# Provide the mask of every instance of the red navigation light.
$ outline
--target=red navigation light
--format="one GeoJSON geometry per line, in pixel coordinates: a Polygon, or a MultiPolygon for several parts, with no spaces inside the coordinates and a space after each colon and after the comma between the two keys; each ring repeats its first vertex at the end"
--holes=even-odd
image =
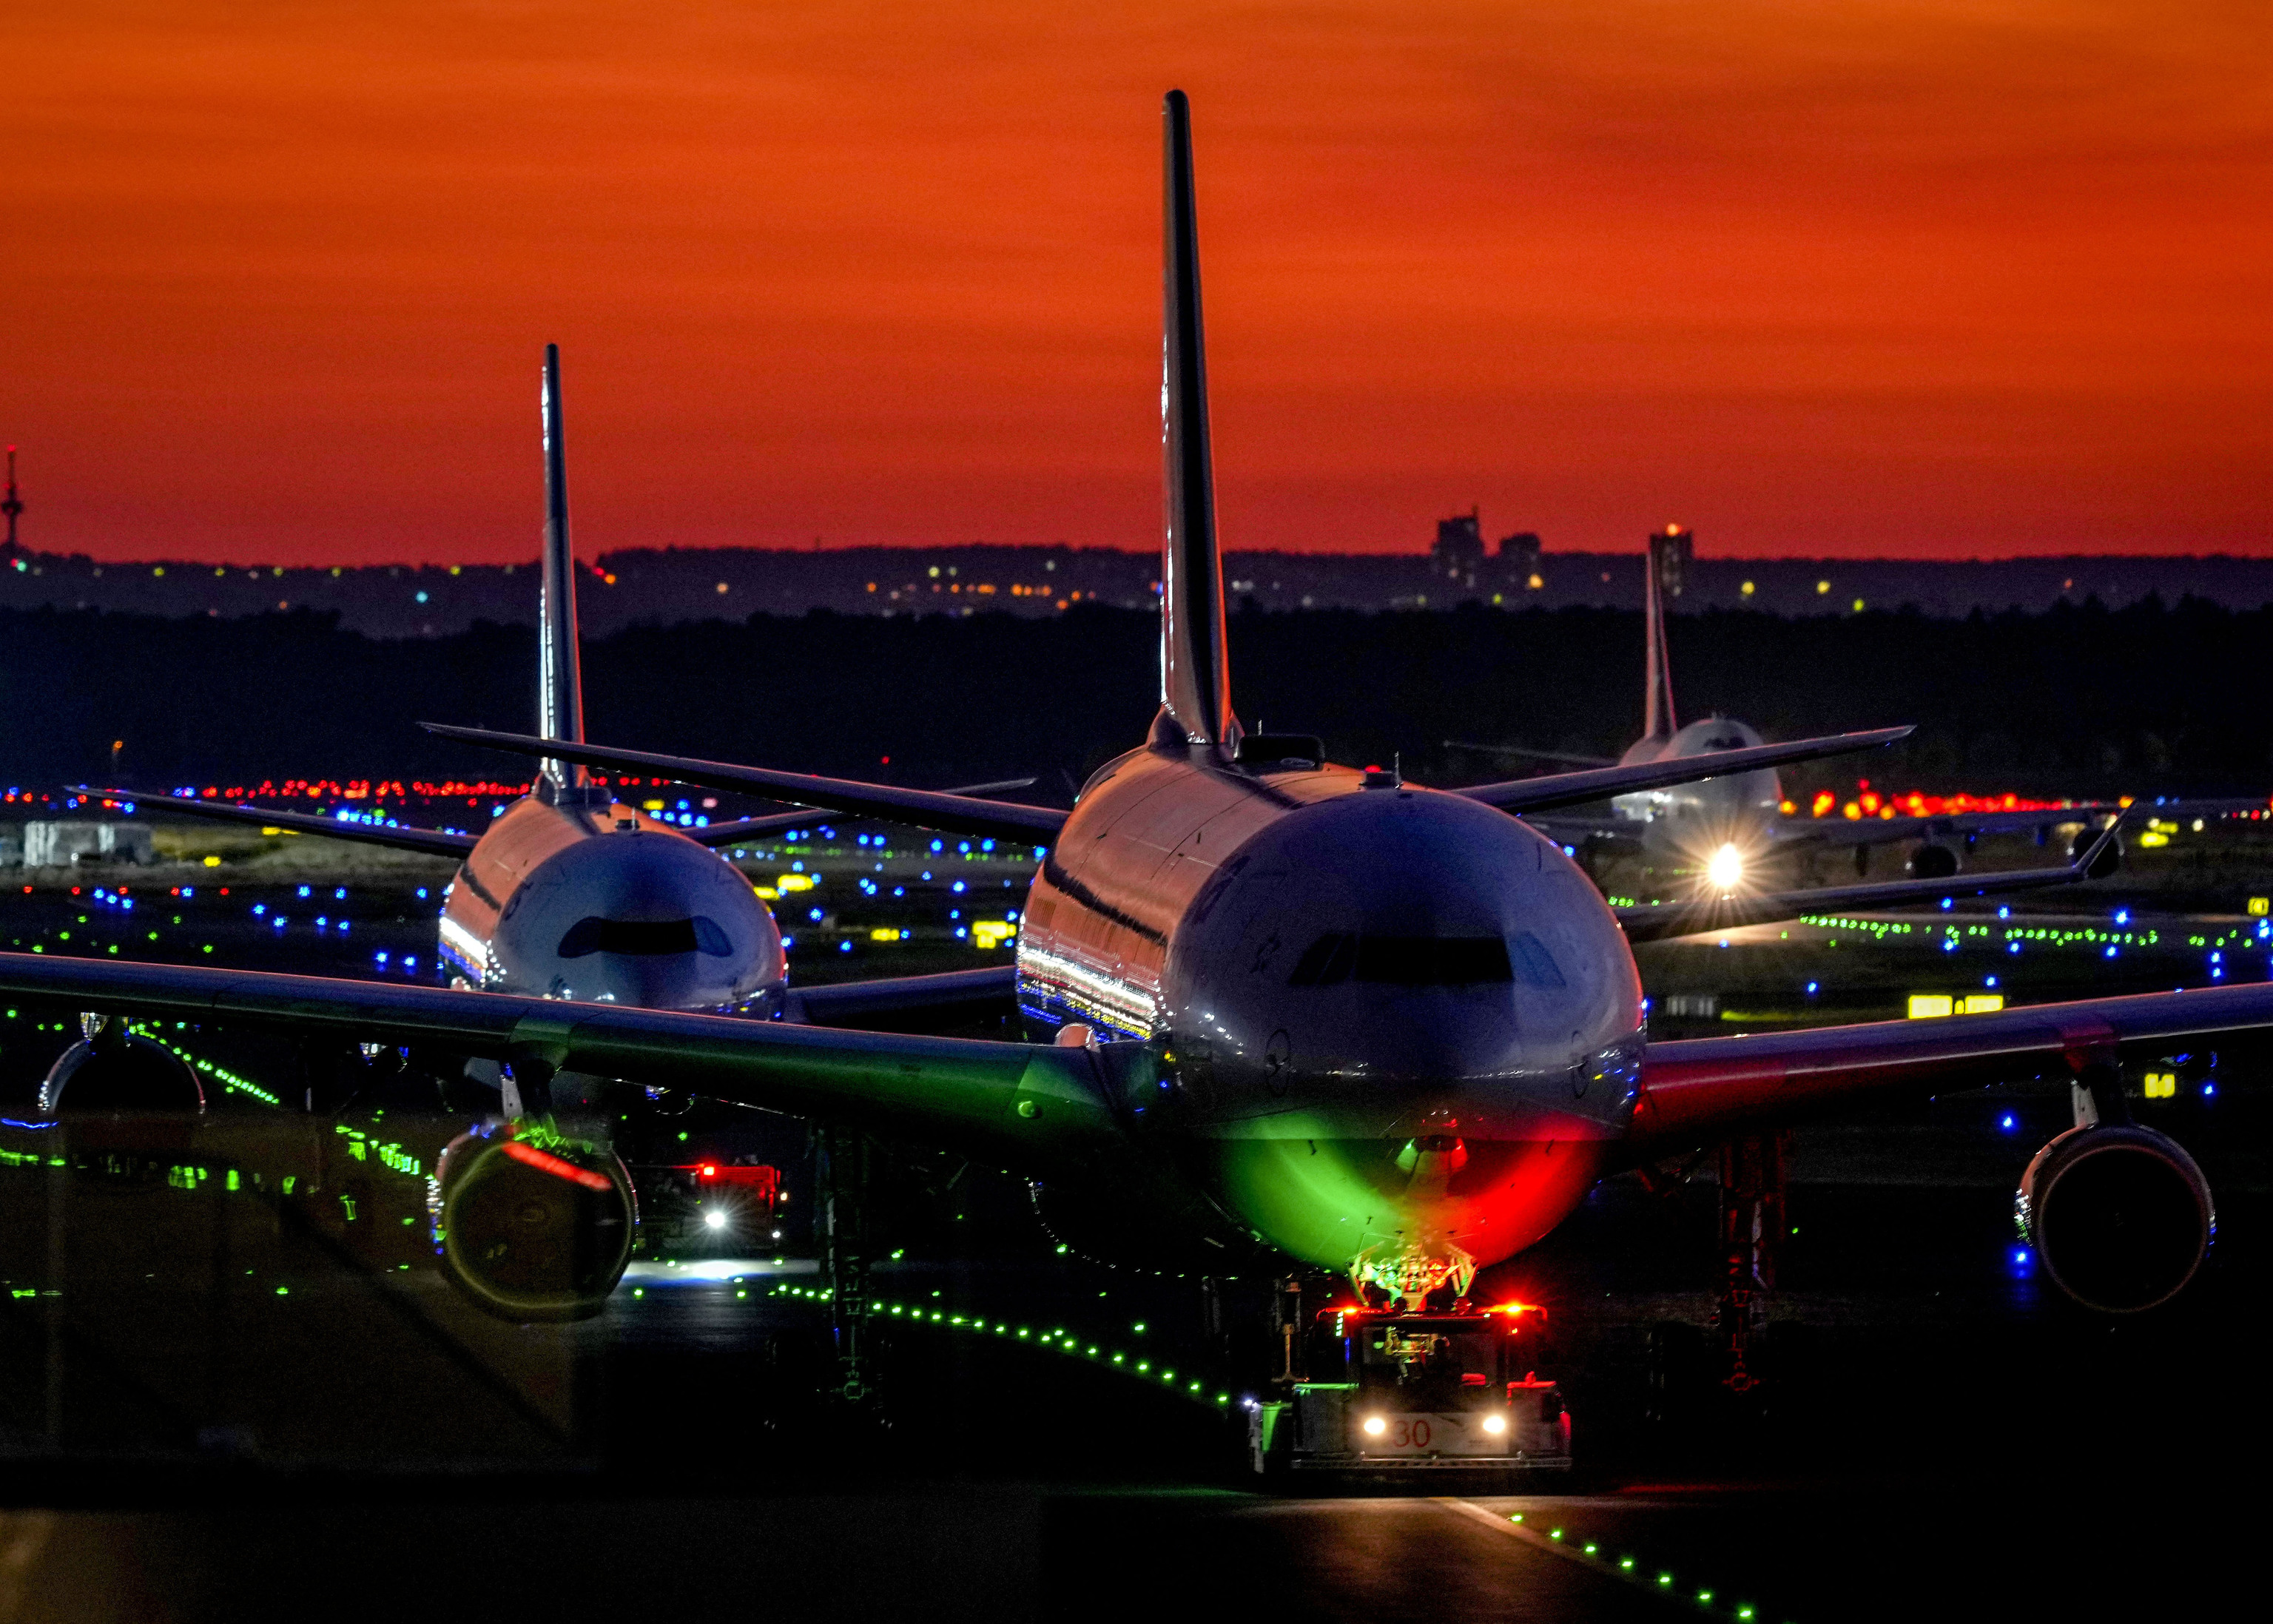
{"type": "Polygon", "coordinates": [[[715,1179],[717,1175],[718,1169],[715,1164],[706,1164],[701,1165],[699,1171],[701,1178],[706,1179],[715,1179]]]}
{"type": "Polygon", "coordinates": [[[592,1190],[605,1192],[612,1187],[610,1180],[600,1174],[582,1169],[562,1158],[516,1141],[508,1141],[501,1146],[504,1154],[533,1168],[592,1190]]]}

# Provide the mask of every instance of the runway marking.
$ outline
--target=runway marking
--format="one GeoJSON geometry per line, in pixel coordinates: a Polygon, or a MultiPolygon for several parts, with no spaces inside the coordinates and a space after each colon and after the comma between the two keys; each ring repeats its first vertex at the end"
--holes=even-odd
{"type": "MultiPolygon", "coordinates": [[[[1608,1559],[1588,1555],[1581,1549],[1537,1531],[1503,1515],[1453,1496],[1433,1497],[1436,1503],[1536,1549],[1566,1560],[1600,1576],[1609,1578],[1688,1609],[1711,1605],[1711,1593],[1685,1592],[1666,1576],[1646,1573],[1639,1566],[1628,1569],[1608,1559]]],[[[1748,1605],[1734,1608],[1734,1617],[1749,1622],[1756,1612],[1748,1605]]]]}

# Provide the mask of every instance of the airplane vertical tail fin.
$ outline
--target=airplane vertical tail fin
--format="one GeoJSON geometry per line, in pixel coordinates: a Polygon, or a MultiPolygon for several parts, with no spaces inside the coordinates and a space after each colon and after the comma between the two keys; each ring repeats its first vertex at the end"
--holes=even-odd
{"type": "MultiPolygon", "coordinates": [[[[568,517],[558,345],[545,346],[542,399],[546,502],[539,628],[539,734],[545,737],[583,743],[578,631],[573,551],[568,517]]],[[[578,764],[546,760],[542,771],[558,788],[580,789],[589,782],[588,769],[578,764]]]]}
{"type": "Polygon", "coordinates": [[[1236,752],[1241,731],[1230,703],[1221,569],[1216,534],[1189,102],[1182,91],[1170,91],[1165,101],[1165,208],[1163,435],[1165,474],[1164,551],[1162,581],[1162,716],[1155,727],[1155,740],[1210,745],[1226,757],[1236,752]]]}
{"type": "Polygon", "coordinates": [[[1648,537],[1645,588],[1646,685],[1645,737],[1653,739],[1669,738],[1678,727],[1674,707],[1666,638],[1667,599],[1681,591],[1682,543],[1686,538],[1677,527],[1669,526],[1666,531],[1648,537]]]}

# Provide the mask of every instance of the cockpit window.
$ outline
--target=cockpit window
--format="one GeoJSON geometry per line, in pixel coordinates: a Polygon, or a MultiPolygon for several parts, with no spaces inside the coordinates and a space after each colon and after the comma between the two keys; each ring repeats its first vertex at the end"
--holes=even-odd
{"type": "Polygon", "coordinates": [[[1550,990],[1564,988],[1567,984],[1549,952],[1533,932],[1525,932],[1510,938],[1509,944],[1517,973],[1525,984],[1535,989],[1550,990]]]}
{"type": "Polygon", "coordinates": [[[1290,978],[1290,985],[1332,985],[1347,980],[1407,985],[1465,985],[1511,982],[1514,977],[1506,941],[1498,937],[1435,938],[1330,932],[1319,938],[1302,956],[1290,978]]]}
{"type": "Polygon", "coordinates": [[[707,917],[663,921],[628,921],[606,919],[596,916],[581,918],[564,935],[558,951],[561,958],[580,958],[597,952],[634,956],[662,956],[697,952],[714,956],[730,956],[733,949],[723,929],[707,917]]]}

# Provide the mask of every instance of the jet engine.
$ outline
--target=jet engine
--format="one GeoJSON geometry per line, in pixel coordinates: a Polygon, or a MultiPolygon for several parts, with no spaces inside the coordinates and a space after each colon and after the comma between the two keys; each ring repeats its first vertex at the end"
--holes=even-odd
{"type": "Polygon", "coordinates": [[[1908,866],[1910,875],[1921,879],[1936,879],[1951,878],[1959,872],[1961,862],[1957,852],[1950,847],[1929,841],[1917,848],[1909,857],[1908,866]]]}
{"type": "Polygon", "coordinates": [[[2065,1293],[2087,1307],[2111,1313],[2136,1313],[2167,1301],[2189,1282],[2205,1257],[2216,1229],[2210,1191],[2198,1166],[2184,1149],[2162,1133],[2133,1124],[2097,1124],[2077,1126],[2052,1139],[2037,1154],[2023,1174],[2016,1197],[2016,1214],[2046,1273],[2065,1293]]]}
{"type": "Polygon", "coordinates": [[[72,1111],[157,1111],[200,1113],[206,1108],[201,1087],[191,1067],[163,1044],[131,1032],[114,1018],[94,1026],[88,1036],[67,1049],[54,1063],[41,1085],[38,1103],[41,1114],[52,1117],[68,1106],[72,1111]]]}
{"type": "Polygon", "coordinates": [[[585,1319],[599,1313],[628,1263],[637,1221],[636,1198],[628,1173],[611,1149],[501,1121],[484,1125],[454,1140],[445,1150],[437,1169],[444,1272],[483,1309],[514,1322],[585,1319]]]}
{"type": "MultiPolygon", "coordinates": [[[[2119,832],[2109,842],[2107,848],[2087,872],[2087,878],[2104,879],[2116,872],[2123,864],[2123,848],[2119,832]]],[[[2067,846],[2067,857],[2071,864],[2079,861],[2097,838],[2097,833],[2088,826],[2078,830],[2067,846]]]]}

